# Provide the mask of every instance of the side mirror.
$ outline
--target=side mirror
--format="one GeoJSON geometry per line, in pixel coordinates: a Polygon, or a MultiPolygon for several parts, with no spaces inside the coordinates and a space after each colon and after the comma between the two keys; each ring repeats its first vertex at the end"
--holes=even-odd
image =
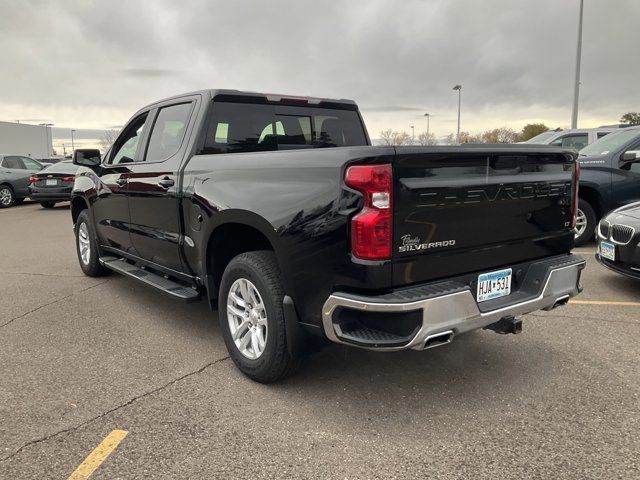
{"type": "Polygon", "coordinates": [[[94,167],[101,165],[101,155],[99,149],[78,149],[74,151],[72,163],[79,166],[94,167]]]}

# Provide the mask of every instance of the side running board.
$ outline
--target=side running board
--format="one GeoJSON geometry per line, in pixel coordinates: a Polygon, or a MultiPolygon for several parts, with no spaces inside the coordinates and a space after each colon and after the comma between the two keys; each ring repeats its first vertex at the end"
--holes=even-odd
{"type": "Polygon", "coordinates": [[[194,289],[166,278],[163,276],[141,268],[127,262],[121,258],[109,256],[99,258],[100,263],[104,266],[116,272],[137,280],[148,286],[152,287],[174,298],[189,302],[199,300],[201,297],[200,293],[194,289]]]}

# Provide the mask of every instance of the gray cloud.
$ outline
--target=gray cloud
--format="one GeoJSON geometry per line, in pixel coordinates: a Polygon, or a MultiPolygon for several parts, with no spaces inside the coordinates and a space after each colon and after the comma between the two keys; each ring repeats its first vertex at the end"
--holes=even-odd
{"type": "MultiPolygon", "coordinates": [[[[484,120],[495,123],[541,118],[554,123],[570,117],[577,22],[578,1],[536,0],[408,0],[404,2],[344,0],[320,3],[310,0],[281,0],[274,2],[193,0],[141,2],[114,0],[107,2],[64,1],[55,3],[33,0],[0,0],[0,53],[7,75],[0,75],[0,111],[19,119],[14,112],[29,111],[59,123],[110,125],[124,123],[130,114],[146,103],[181,92],[204,88],[229,88],[354,99],[361,105],[372,128],[415,118],[414,110],[433,112],[432,127],[438,128],[438,119],[445,125],[455,114],[458,99],[451,86],[462,83],[463,120],[480,126],[484,120]]],[[[637,60],[639,0],[618,0],[614,2],[585,1],[581,117],[614,122],[622,112],[639,109],[640,95],[636,80],[640,69],[637,60]]]]}
{"type": "Polygon", "coordinates": [[[361,109],[364,111],[377,112],[394,112],[415,111],[420,111],[425,109],[416,107],[394,106],[371,106],[361,105],[361,109]]]}
{"type": "Polygon", "coordinates": [[[166,77],[176,75],[178,72],[174,70],[154,68],[128,68],[121,71],[126,75],[133,77],[166,77]]]}

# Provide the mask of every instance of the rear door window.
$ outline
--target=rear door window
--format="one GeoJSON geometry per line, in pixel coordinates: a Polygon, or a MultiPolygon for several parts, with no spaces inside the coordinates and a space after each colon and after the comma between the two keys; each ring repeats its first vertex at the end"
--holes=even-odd
{"type": "Polygon", "coordinates": [[[42,169],[42,167],[39,163],[34,160],[30,158],[25,157],[21,157],[21,159],[25,166],[27,170],[29,170],[38,171],[42,169]]]}
{"type": "Polygon", "coordinates": [[[3,164],[5,168],[14,169],[24,170],[27,168],[26,167],[20,158],[21,157],[13,156],[7,156],[4,160],[4,164],[3,164]]]}
{"type": "Polygon", "coordinates": [[[226,102],[215,102],[210,115],[205,145],[202,154],[248,152],[344,146],[359,146],[367,144],[362,124],[356,111],[322,108],[226,102]]]}
{"type": "Polygon", "coordinates": [[[588,145],[588,136],[587,132],[582,134],[575,134],[565,135],[555,140],[550,143],[552,145],[559,146],[567,148],[574,148],[578,151],[588,145]]]}
{"type": "Polygon", "coordinates": [[[191,103],[182,103],[184,104],[173,105],[161,108],[156,117],[146,153],[145,160],[150,162],[166,160],[176,154],[182,145],[193,104],[191,103]]]}

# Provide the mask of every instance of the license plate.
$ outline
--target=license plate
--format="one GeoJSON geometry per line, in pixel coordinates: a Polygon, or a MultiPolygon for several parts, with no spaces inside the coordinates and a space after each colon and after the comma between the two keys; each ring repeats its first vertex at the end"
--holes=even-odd
{"type": "Polygon", "coordinates": [[[512,268],[502,270],[478,275],[477,296],[477,302],[481,302],[509,295],[511,292],[511,286],[512,268]]]}
{"type": "Polygon", "coordinates": [[[611,243],[602,241],[599,246],[600,250],[600,255],[604,258],[613,261],[615,261],[615,245],[611,243]]]}
{"type": "Polygon", "coordinates": [[[45,185],[48,186],[53,186],[57,185],[57,180],[55,179],[47,179],[45,185]]]}

